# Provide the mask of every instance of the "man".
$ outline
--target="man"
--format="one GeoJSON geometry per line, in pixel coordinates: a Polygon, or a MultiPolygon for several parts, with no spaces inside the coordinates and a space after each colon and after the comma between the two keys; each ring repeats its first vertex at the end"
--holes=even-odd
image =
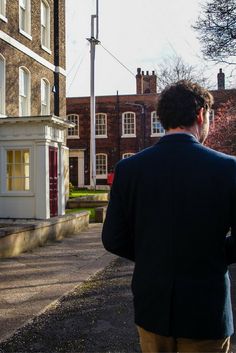
{"type": "Polygon", "coordinates": [[[157,112],[166,133],[157,144],[127,159],[120,161],[117,165],[102,236],[104,247],[110,252],[136,262],[132,282],[132,289],[134,298],[135,320],[139,330],[142,352],[229,352],[229,338],[233,333],[233,324],[228,271],[228,265],[236,261],[236,158],[208,149],[202,145],[208,133],[209,123],[209,112],[213,102],[211,94],[197,84],[186,81],[181,81],[166,88],[160,96],[157,112]],[[231,228],[231,236],[227,235],[231,228]]]}

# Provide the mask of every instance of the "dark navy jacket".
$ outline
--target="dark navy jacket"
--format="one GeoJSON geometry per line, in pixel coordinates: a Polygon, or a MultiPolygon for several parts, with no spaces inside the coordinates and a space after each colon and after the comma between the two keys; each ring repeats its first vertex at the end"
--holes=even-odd
{"type": "Polygon", "coordinates": [[[193,136],[185,134],[164,135],[157,144],[127,159],[120,161],[117,165],[108,208],[102,234],[103,245],[108,251],[136,262],[132,282],[132,289],[134,297],[135,319],[136,324],[152,332],[167,336],[206,339],[217,339],[232,335],[233,326],[228,269],[228,265],[236,261],[236,159],[202,146],[193,136]],[[231,228],[231,236],[226,236],[231,228]]]}

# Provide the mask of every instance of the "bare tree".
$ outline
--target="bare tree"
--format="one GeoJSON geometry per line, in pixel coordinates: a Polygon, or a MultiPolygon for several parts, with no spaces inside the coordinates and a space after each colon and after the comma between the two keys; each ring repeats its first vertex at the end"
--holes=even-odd
{"type": "Polygon", "coordinates": [[[168,85],[183,79],[188,80],[194,81],[204,86],[209,88],[209,84],[208,79],[205,77],[203,68],[193,66],[186,63],[184,61],[181,57],[177,56],[173,56],[168,58],[164,58],[162,62],[158,66],[157,70],[157,75],[158,83],[157,81],[158,90],[162,90],[168,85]]]}
{"type": "Polygon", "coordinates": [[[202,51],[206,58],[218,62],[224,62],[230,64],[236,64],[236,0],[210,0],[205,4],[201,5],[202,11],[196,23],[193,27],[198,32],[198,38],[202,45],[202,51]]]}

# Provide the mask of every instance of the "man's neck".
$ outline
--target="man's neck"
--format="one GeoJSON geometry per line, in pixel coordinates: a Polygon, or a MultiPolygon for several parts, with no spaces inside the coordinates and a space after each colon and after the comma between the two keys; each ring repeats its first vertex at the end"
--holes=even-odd
{"type": "Polygon", "coordinates": [[[167,130],[166,134],[167,134],[184,133],[193,135],[199,142],[199,133],[197,128],[198,127],[194,125],[194,126],[182,128],[180,127],[174,128],[170,128],[172,129],[167,130]]]}

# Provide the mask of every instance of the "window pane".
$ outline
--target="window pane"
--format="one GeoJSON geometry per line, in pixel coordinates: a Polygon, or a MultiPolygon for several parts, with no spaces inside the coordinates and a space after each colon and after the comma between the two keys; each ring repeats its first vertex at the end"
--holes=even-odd
{"type": "Polygon", "coordinates": [[[12,177],[13,175],[13,165],[7,165],[7,173],[8,177],[12,177]]]}
{"type": "Polygon", "coordinates": [[[7,190],[10,191],[22,191],[29,190],[30,184],[30,179],[29,150],[10,150],[8,151],[7,152],[7,176],[6,174],[7,190]]]}
{"type": "Polygon", "coordinates": [[[134,153],[127,153],[123,154],[123,159],[128,158],[134,155],[134,153]]]}
{"type": "Polygon", "coordinates": [[[20,27],[23,31],[27,32],[27,25],[26,20],[27,22],[26,15],[26,11],[25,9],[21,7],[20,10],[20,27]]]}
{"type": "Polygon", "coordinates": [[[47,9],[45,4],[43,3],[45,2],[41,2],[41,22],[42,26],[46,27],[47,23],[47,9]]]}
{"type": "Polygon", "coordinates": [[[6,0],[0,0],[0,15],[1,13],[4,17],[6,13],[5,12],[6,5],[5,7],[6,3],[6,0]]]}
{"type": "Polygon", "coordinates": [[[15,163],[22,163],[21,155],[21,151],[17,151],[16,149],[15,154],[15,163]]]}
{"type": "Polygon", "coordinates": [[[20,116],[24,116],[29,115],[29,114],[30,106],[29,108],[30,100],[30,94],[29,90],[30,86],[30,76],[28,72],[24,69],[21,68],[19,71],[19,93],[20,97],[19,102],[20,100],[19,114],[20,116]]]}
{"type": "Polygon", "coordinates": [[[12,190],[12,179],[11,178],[7,178],[7,190],[10,191],[12,190]]]}
{"type": "Polygon", "coordinates": [[[106,175],[107,173],[106,156],[107,155],[96,155],[96,174],[99,175],[106,175]]]}
{"type": "Polygon", "coordinates": [[[7,151],[7,163],[13,163],[13,151],[7,151]]]}
{"type": "Polygon", "coordinates": [[[25,165],[24,170],[24,175],[25,177],[29,177],[29,165],[25,165]]]}
{"type": "Polygon", "coordinates": [[[20,0],[20,7],[24,8],[25,10],[27,5],[27,0],[20,0]]]}
{"type": "Polygon", "coordinates": [[[25,178],[25,191],[28,191],[30,189],[30,185],[29,178],[25,178]]]}
{"type": "Polygon", "coordinates": [[[102,135],[102,136],[106,136],[107,132],[106,119],[106,115],[104,114],[97,114],[96,117],[96,122],[95,131],[97,136],[102,135]]]}
{"type": "Polygon", "coordinates": [[[20,164],[14,164],[14,175],[15,177],[19,177],[23,176],[23,166],[20,164]]]}
{"type": "Polygon", "coordinates": [[[42,115],[46,115],[50,114],[50,92],[49,83],[47,81],[43,80],[41,80],[41,113],[42,115]]]}
{"type": "Polygon", "coordinates": [[[124,116],[124,134],[127,135],[135,134],[135,117],[133,113],[126,113],[124,116]]]}
{"type": "Polygon", "coordinates": [[[29,163],[29,152],[27,151],[23,151],[23,162],[25,163],[29,163]]]}
{"type": "Polygon", "coordinates": [[[23,178],[13,178],[12,181],[12,190],[19,191],[25,190],[25,187],[24,182],[25,182],[23,178]]]}
{"type": "Polygon", "coordinates": [[[78,136],[79,134],[79,116],[72,114],[71,115],[67,115],[69,116],[67,117],[70,122],[75,123],[75,127],[73,128],[68,128],[68,136],[78,136]]]}
{"type": "Polygon", "coordinates": [[[27,97],[25,96],[27,96],[28,84],[28,74],[24,69],[20,69],[20,95],[27,97]]]}
{"type": "Polygon", "coordinates": [[[50,10],[46,3],[45,4],[42,0],[41,2],[41,41],[42,45],[48,48],[50,47],[50,14],[50,10]]]}
{"type": "Polygon", "coordinates": [[[156,112],[152,114],[152,134],[157,134],[164,133],[165,131],[161,124],[159,119],[157,115],[156,117],[156,112]]]}

